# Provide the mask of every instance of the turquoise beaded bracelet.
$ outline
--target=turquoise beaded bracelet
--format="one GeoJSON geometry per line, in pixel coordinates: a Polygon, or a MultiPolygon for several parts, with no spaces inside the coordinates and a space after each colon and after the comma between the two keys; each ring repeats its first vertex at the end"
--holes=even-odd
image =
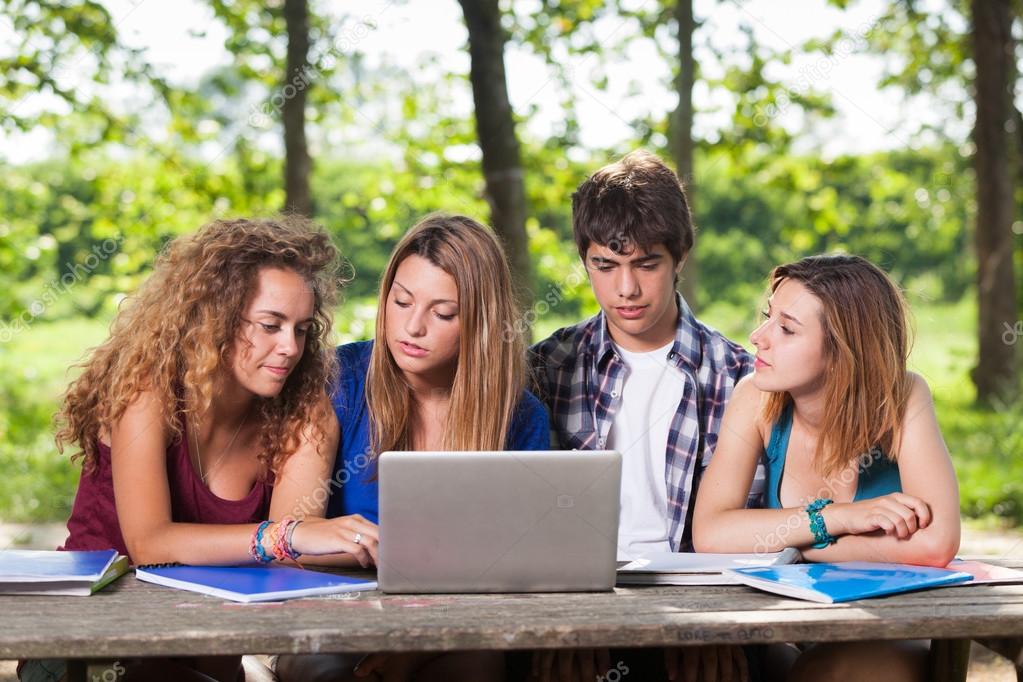
{"type": "Polygon", "coordinates": [[[250,552],[255,559],[262,563],[268,563],[272,561],[273,557],[267,553],[262,544],[264,532],[271,523],[270,521],[262,521],[254,533],[250,546],[250,552]]]}
{"type": "Polygon", "coordinates": [[[821,510],[828,505],[834,503],[831,499],[817,498],[805,508],[809,518],[810,528],[814,535],[815,543],[811,546],[815,549],[822,549],[837,542],[837,538],[830,534],[827,529],[821,513],[821,510]]]}

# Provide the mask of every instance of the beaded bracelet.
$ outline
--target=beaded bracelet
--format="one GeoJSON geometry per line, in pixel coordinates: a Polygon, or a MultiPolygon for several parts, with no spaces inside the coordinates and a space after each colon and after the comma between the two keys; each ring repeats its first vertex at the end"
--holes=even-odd
{"type": "Polygon", "coordinates": [[[281,519],[276,528],[271,549],[274,556],[277,560],[282,561],[286,559],[290,559],[295,560],[301,555],[291,547],[291,535],[295,527],[299,522],[293,517],[288,516],[281,519]]]}
{"type": "Polygon", "coordinates": [[[811,546],[815,549],[822,549],[837,542],[837,538],[831,535],[827,530],[821,511],[828,505],[833,503],[832,499],[817,498],[805,508],[809,518],[810,528],[814,535],[815,543],[811,546]]]}
{"type": "Polygon", "coordinates": [[[268,563],[272,560],[272,556],[268,555],[263,547],[263,535],[266,529],[271,523],[270,521],[262,521],[252,535],[249,551],[251,556],[257,561],[264,563],[268,563]]]}
{"type": "Polygon", "coordinates": [[[292,540],[294,532],[297,527],[303,521],[299,520],[292,520],[285,534],[285,546],[289,557],[293,560],[296,560],[302,555],[293,548],[292,540]]]}
{"type": "Polygon", "coordinates": [[[280,560],[282,558],[277,555],[277,548],[281,536],[282,522],[271,523],[268,529],[269,551],[273,558],[280,560]]]}

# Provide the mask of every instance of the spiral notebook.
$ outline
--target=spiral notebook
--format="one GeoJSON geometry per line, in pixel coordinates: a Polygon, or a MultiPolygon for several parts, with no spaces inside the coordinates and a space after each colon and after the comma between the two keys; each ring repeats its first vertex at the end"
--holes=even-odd
{"type": "Polygon", "coordinates": [[[211,566],[141,566],[136,568],[136,578],[151,583],[183,590],[192,591],[237,602],[253,602],[276,601],[305,597],[341,594],[376,589],[377,582],[366,579],[279,565],[211,566]]]}

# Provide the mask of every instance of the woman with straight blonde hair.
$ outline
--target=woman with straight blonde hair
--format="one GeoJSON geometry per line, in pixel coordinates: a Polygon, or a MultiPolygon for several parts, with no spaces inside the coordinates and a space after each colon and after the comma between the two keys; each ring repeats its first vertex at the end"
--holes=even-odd
{"type": "MultiPolygon", "coordinates": [[[[953,559],[960,540],[959,498],[955,473],[939,429],[929,389],[923,378],[907,370],[909,339],[907,307],[900,291],[883,271],[857,255],[812,256],[774,269],[770,278],[770,295],[764,321],[750,336],[757,351],[754,373],[738,382],[725,412],[715,455],[703,477],[694,514],[694,545],[701,552],[771,552],[797,546],[807,561],[865,561],[903,563],[943,567],[953,559]],[[766,509],[746,509],[747,494],[758,462],[763,458],[767,472],[766,509]]],[[[924,648],[901,643],[817,646],[801,656],[789,679],[923,679],[924,648]]]]}
{"type": "MultiPolygon", "coordinates": [[[[546,450],[549,446],[549,421],[543,404],[527,390],[523,338],[507,331],[518,329],[510,272],[502,247],[490,230],[466,216],[435,214],[422,219],[396,245],[381,280],[375,341],[355,342],[337,348],[341,379],[333,399],[341,433],[327,516],[356,516],[376,523],[379,517],[375,457],[387,450],[546,450]]],[[[279,658],[276,671],[282,680],[370,679],[465,680],[502,679],[504,658],[496,652],[420,656],[371,654],[363,659],[341,656],[292,656],[279,658]]]]}

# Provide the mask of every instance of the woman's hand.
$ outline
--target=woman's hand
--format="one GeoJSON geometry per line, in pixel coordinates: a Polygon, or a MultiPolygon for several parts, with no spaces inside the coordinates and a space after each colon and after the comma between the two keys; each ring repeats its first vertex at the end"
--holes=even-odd
{"type": "Polygon", "coordinates": [[[857,535],[880,531],[904,540],[914,534],[917,530],[925,528],[931,523],[932,515],[929,505],[920,498],[902,493],[892,493],[881,497],[850,503],[829,505],[822,512],[827,528],[832,535],[857,535]]]}
{"type": "Polygon", "coordinates": [[[357,514],[329,519],[307,518],[295,528],[292,538],[292,548],[304,555],[319,555],[345,553],[353,555],[364,568],[376,564],[379,539],[379,527],[357,514]]]}

